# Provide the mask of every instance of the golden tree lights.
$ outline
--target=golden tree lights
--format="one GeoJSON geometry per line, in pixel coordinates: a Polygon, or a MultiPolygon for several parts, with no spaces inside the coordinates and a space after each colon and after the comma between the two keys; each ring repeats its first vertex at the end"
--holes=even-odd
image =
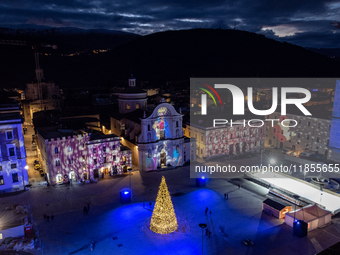
{"type": "Polygon", "coordinates": [[[162,176],[162,180],[159,189],[150,224],[150,230],[156,233],[163,234],[167,234],[176,231],[178,227],[177,221],[175,213],[171,199],[170,194],[167,187],[164,176],[162,176]]]}

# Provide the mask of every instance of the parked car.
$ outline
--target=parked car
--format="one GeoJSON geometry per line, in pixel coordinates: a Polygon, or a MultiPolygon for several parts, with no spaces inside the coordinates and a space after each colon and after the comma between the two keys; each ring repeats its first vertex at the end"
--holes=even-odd
{"type": "Polygon", "coordinates": [[[44,177],[45,175],[43,170],[39,170],[41,177],[44,177]]]}
{"type": "Polygon", "coordinates": [[[39,164],[39,160],[34,160],[34,165],[39,164]]]}
{"type": "Polygon", "coordinates": [[[35,164],[34,168],[35,170],[39,170],[40,168],[40,164],[35,164]]]}
{"type": "Polygon", "coordinates": [[[303,151],[305,152],[301,152],[299,155],[299,157],[309,157],[314,153],[303,151]]]}

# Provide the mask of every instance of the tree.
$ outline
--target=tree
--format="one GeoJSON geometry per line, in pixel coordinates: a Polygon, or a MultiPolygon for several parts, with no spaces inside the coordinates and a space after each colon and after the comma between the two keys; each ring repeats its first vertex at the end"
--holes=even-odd
{"type": "Polygon", "coordinates": [[[162,176],[162,180],[159,189],[150,224],[150,230],[156,233],[163,234],[167,234],[176,231],[178,227],[177,221],[175,213],[171,199],[170,194],[167,187],[164,176],[162,176]]]}

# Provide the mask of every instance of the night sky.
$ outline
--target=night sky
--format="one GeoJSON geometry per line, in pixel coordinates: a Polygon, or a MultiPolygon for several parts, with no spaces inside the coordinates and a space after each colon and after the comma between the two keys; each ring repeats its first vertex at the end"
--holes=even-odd
{"type": "Polygon", "coordinates": [[[340,20],[340,1],[288,0],[281,1],[265,0],[237,0],[225,1],[191,0],[187,1],[179,0],[97,0],[93,1],[83,0],[1,0],[0,5],[0,25],[11,24],[32,24],[59,27],[74,27],[88,29],[105,29],[120,30],[144,35],[160,31],[199,28],[234,28],[247,31],[265,34],[267,37],[307,47],[340,47],[340,29],[333,26],[329,23],[340,20]]]}

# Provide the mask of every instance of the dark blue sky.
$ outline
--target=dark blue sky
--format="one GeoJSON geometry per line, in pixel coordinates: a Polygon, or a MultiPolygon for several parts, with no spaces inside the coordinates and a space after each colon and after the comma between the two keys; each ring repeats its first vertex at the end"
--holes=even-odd
{"type": "Polygon", "coordinates": [[[93,0],[0,0],[0,24],[32,24],[58,27],[99,28],[127,31],[144,35],[160,31],[197,28],[234,28],[259,33],[266,34],[267,37],[309,47],[340,47],[340,29],[329,24],[336,20],[340,21],[340,1],[290,0],[286,1],[260,0],[209,0],[151,0],[93,0]]]}

